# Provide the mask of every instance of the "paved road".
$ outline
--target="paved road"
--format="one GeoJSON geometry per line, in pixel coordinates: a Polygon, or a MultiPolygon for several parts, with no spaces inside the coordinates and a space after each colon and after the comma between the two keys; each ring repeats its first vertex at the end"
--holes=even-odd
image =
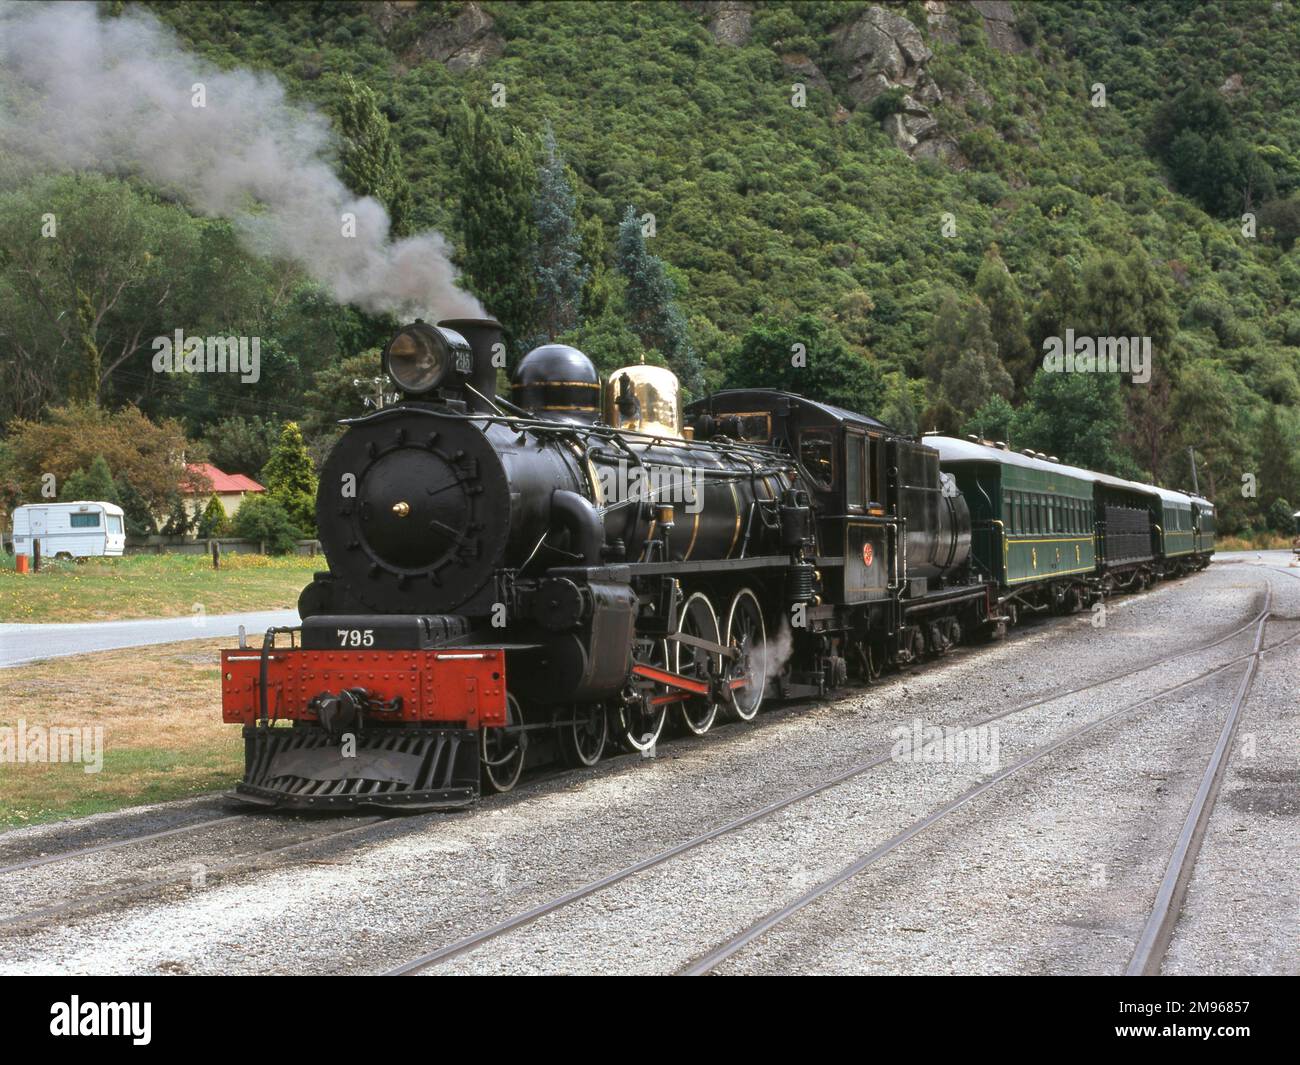
{"type": "Polygon", "coordinates": [[[249,634],[259,634],[272,625],[297,625],[300,618],[295,610],[272,611],[177,618],[80,623],[20,624],[0,624],[0,669],[39,660],[98,651],[187,640],[237,635],[239,626],[243,625],[249,634]]]}

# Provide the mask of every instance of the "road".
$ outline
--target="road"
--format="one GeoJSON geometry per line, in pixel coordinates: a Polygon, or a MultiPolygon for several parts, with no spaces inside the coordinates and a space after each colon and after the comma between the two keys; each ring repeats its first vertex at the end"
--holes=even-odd
{"type": "Polygon", "coordinates": [[[295,609],[262,612],[210,615],[197,614],[191,617],[100,622],[32,624],[0,624],[0,669],[40,660],[98,651],[187,640],[237,635],[239,626],[243,625],[249,634],[261,634],[267,627],[299,624],[299,617],[295,609]]]}

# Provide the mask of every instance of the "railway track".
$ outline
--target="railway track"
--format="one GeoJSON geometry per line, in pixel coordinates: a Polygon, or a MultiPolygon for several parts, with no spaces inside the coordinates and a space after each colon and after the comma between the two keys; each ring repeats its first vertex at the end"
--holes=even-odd
{"type": "MultiPolygon", "coordinates": [[[[1215,647],[1251,629],[1256,629],[1256,649],[1166,688],[1069,733],[979,785],[909,827],[832,878],[704,956],[684,972],[705,972],[750,942],[941,819],[1015,773],[1067,743],[1115,719],[1222,672],[1259,654],[1300,637],[1300,632],[1267,648],[1259,647],[1271,602],[1271,588],[1266,582],[1263,608],[1249,621],[1219,637],[1100,680],[1009,708],[962,727],[976,728],[1022,712],[1101,687],[1215,647]]],[[[429,952],[386,971],[384,975],[412,975],[469,952],[607,888],[695,850],[711,842],[847,782],[890,760],[891,754],[886,751],[817,784],[794,793],[517,914],[490,927],[429,952]]]]}
{"type": "MultiPolygon", "coordinates": [[[[389,971],[393,975],[417,972],[466,952],[579,900],[844,783],[890,759],[885,752],[830,778],[786,797],[512,917],[488,929],[428,953],[389,971]]],[[[1077,730],[979,786],[978,790],[960,797],[955,805],[941,809],[907,831],[910,838],[1014,772],[1066,742],[1113,719],[1249,659],[1252,671],[1260,655],[1300,635],[1263,647],[1263,627],[1268,617],[1270,590],[1266,592],[1264,608],[1250,620],[1209,641],[1138,665],[1121,673],[1012,707],[965,727],[975,727],[1125,679],[1154,668],[1214,648],[1255,627],[1255,649],[1077,730]]],[[[0,928],[19,928],[135,896],[145,896],[190,881],[192,864],[182,872],[147,879],[0,919],[0,928]]],[[[148,833],[25,858],[0,865],[0,876],[222,826],[256,815],[238,812],[148,833]]],[[[275,867],[283,858],[342,837],[360,835],[392,817],[377,815],[341,829],[263,849],[205,867],[205,878],[236,876],[275,867]]],[[[421,817],[402,818],[415,827],[421,817]]],[[[892,841],[891,850],[907,840],[892,841]]],[[[838,879],[821,894],[844,881],[838,879]]]]}
{"type": "MultiPolygon", "coordinates": [[[[1229,718],[1232,726],[1254,673],[1255,664],[1265,649],[1260,646],[1268,617],[1267,611],[1258,619],[1255,646],[1253,651],[1083,725],[1046,744],[912,824],[835,874],[725,941],[681,970],[680,975],[705,975],[744,948],[950,814],[1017,773],[1077,739],[1173,693],[1192,687],[1246,660],[1249,664],[1229,718]]],[[[1189,830],[1185,826],[1170,862],[1170,867],[1129,969],[1131,975],[1136,964],[1144,974],[1153,963],[1157,969],[1177,918],[1177,908],[1182,896],[1170,883],[1185,887],[1196,853],[1185,839],[1189,830]]],[[[1209,807],[1201,799],[1204,783],[1188,820],[1204,827],[1201,815],[1207,815],[1209,807]]],[[[1210,768],[1223,768],[1220,756],[1231,736],[1226,727],[1210,768]]],[[[1299,633],[1273,644],[1273,648],[1300,638],[1299,633]]],[[[1199,849],[1199,834],[1195,841],[1199,849]]]]}
{"type": "Polygon", "coordinates": [[[1242,710],[1249,696],[1263,651],[1262,643],[1267,616],[1259,624],[1253,651],[1191,805],[1176,842],[1149,916],[1138,941],[1126,972],[1129,976],[1160,975],[1164,958],[1176,927],[1186,893],[1204,838],[1210,815],[1218,796],[1242,710]]]}
{"type": "MultiPolygon", "coordinates": [[[[183,872],[137,881],[112,890],[82,896],[46,907],[0,917],[0,928],[10,928],[39,923],[57,917],[136,895],[146,894],[193,881],[193,863],[189,863],[183,872]]],[[[287,854],[356,834],[393,819],[387,815],[375,815],[352,823],[348,827],[264,849],[203,868],[205,884],[212,878],[258,871],[270,865],[265,859],[287,854]]],[[[69,852],[49,857],[52,862],[78,856],[83,852],[69,852]]],[[[142,836],[124,842],[136,843],[148,838],[142,836]]],[[[178,830],[157,835],[180,834],[178,830]]],[[[235,815],[229,820],[240,820],[242,815],[235,815]]]]}

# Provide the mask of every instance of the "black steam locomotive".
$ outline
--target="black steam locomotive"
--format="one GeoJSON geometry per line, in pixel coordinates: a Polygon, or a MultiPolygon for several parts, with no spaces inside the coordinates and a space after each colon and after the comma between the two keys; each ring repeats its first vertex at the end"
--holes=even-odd
{"type": "Polygon", "coordinates": [[[223,719],[244,725],[246,774],[235,795],[246,802],[305,809],[368,806],[426,809],[468,806],[485,785],[500,792],[514,787],[526,761],[558,755],[572,765],[592,765],[612,746],[632,751],[653,747],[668,725],[702,736],[720,715],[751,721],[766,698],[820,695],[894,665],[942,654],[964,639],[1000,634],[1018,601],[1033,610],[1045,602],[1076,609],[1105,591],[1102,555],[1090,575],[1078,569],[1010,587],[972,548],[972,517],[955,475],[940,470],[940,451],[868,417],[787,393],[761,389],[724,392],[681,409],[675,377],[658,366],[627,366],[602,383],[589,359],[566,345],[546,345],[527,354],[514,371],[510,401],[494,394],[501,328],[489,319],[406,326],[384,350],[385,369],[405,396],[398,404],[352,420],[321,472],[316,518],[328,564],[300,596],[300,628],[268,631],[261,647],[223,652],[223,719]]]}

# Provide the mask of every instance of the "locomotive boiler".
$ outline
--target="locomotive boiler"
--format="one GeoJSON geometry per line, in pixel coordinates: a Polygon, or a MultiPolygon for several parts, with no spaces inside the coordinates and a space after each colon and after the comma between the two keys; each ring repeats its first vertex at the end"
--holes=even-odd
{"type": "Polygon", "coordinates": [[[720,704],[755,710],[753,640],[764,611],[754,591],[735,609],[729,646],[710,599],[683,597],[675,569],[704,573],[731,559],[765,559],[786,571],[807,532],[808,510],[788,456],[750,444],[694,441],[683,429],[676,379],[663,368],[636,365],[612,374],[606,396],[591,361],[573,348],[549,344],[526,355],[514,372],[511,401],[496,396],[493,355],[501,346],[500,327],[489,321],[448,321],[435,326],[419,321],[399,332],[384,352],[385,368],[405,397],[400,403],[352,420],[320,471],[316,519],[328,565],[300,596],[301,632],[268,634],[263,650],[225,655],[225,718],[244,723],[248,771],[236,794],[248,800],[307,807],[368,804],[420,807],[458,805],[476,797],[480,768],[494,788],[513,785],[530,741],[550,732],[569,762],[591,763],[611,739],[634,749],[655,742],[674,703],[694,732],[706,730],[720,704]],[[692,678],[687,690],[662,683],[672,675],[692,678]]]}

